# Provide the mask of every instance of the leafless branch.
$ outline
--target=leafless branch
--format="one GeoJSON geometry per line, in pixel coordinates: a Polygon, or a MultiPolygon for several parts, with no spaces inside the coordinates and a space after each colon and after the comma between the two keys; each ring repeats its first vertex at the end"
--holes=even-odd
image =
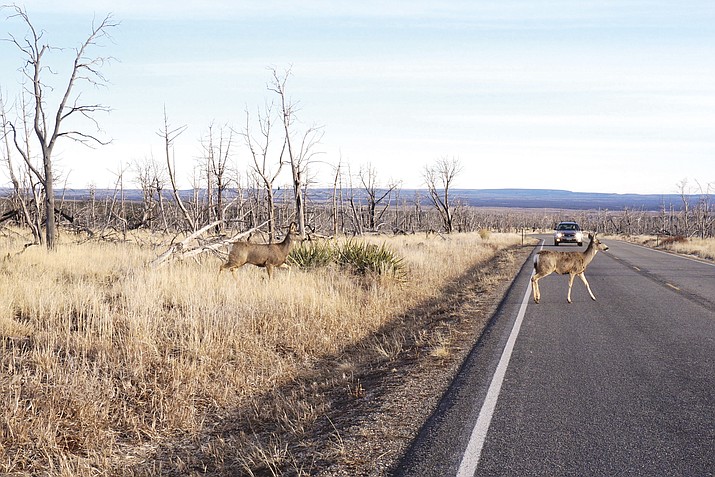
{"type": "Polygon", "coordinates": [[[206,232],[219,224],[219,220],[211,223],[196,231],[180,242],[172,245],[164,252],[149,264],[152,268],[157,268],[171,260],[183,260],[187,258],[191,258],[202,253],[214,251],[238,241],[265,226],[269,222],[266,221],[256,227],[244,232],[239,233],[230,238],[219,238],[209,243],[202,244],[193,248],[189,248],[191,242],[197,239],[206,232]]]}

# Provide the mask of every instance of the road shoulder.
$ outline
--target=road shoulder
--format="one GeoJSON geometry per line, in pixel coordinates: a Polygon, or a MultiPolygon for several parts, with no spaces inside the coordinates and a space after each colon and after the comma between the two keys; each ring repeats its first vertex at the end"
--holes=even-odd
{"type": "Polygon", "coordinates": [[[460,279],[455,288],[458,292],[440,303],[434,303],[422,310],[422,327],[440,330],[448,348],[436,351],[418,343],[409,343],[398,356],[383,367],[374,368],[362,376],[361,385],[368,395],[345,406],[337,418],[341,423],[335,423],[334,438],[340,440],[340,452],[334,455],[334,461],[318,464],[322,476],[351,476],[360,475],[381,476],[394,475],[402,457],[415,440],[426,422],[434,418],[445,403],[445,397],[475,345],[485,331],[489,332],[494,315],[504,307],[503,302],[516,276],[525,269],[533,248],[529,246],[502,253],[488,267],[472,270],[460,279]]]}

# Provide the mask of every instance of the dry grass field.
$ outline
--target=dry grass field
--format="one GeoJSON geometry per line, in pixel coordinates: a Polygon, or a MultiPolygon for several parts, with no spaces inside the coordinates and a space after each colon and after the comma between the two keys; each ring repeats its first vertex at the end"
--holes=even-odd
{"type": "Polygon", "coordinates": [[[650,247],[656,248],[686,255],[690,255],[709,260],[715,260],[715,238],[701,238],[676,236],[678,237],[646,235],[635,235],[633,236],[615,236],[615,238],[633,242],[650,247]]]}
{"type": "MultiPolygon", "coordinates": [[[[0,475],[46,475],[51,476],[227,474],[272,475],[291,462],[295,474],[300,474],[300,457],[284,443],[283,434],[298,436],[323,413],[320,388],[292,390],[291,384],[317,366],[333,363],[335,381],[326,384],[359,397],[362,383],[352,377],[357,353],[388,356],[399,351],[401,341],[392,334],[387,338],[377,332],[397,316],[439,296],[441,290],[467,270],[487,263],[500,251],[521,244],[518,235],[457,234],[445,237],[420,235],[365,239],[385,245],[405,260],[406,279],[354,274],[337,266],[277,271],[270,282],[264,270],[248,266],[237,271],[235,280],[230,273],[218,274],[219,259],[209,255],[198,261],[172,263],[155,270],[145,265],[163,250],[135,243],[76,243],[65,235],[55,253],[33,246],[18,255],[27,239],[16,232],[0,238],[0,475]],[[267,430],[253,428],[251,422],[273,423],[275,431],[269,441],[257,438],[267,430]]],[[[418,338],[429,345],[435,357],[450,352],[441,333],[425,331],[418,338]]],[[[338,453],[340,441],[330,441],[338,453]]]]}
{"type": "Polygon", "coordinates": [[[696,238],[690,238],[683,242],[674,242],[671,244],[666,244],[665,248],[673,251],[677,253],[693,255],[710,260],[715,260],[715,238],[704,239],[696,238]]]}

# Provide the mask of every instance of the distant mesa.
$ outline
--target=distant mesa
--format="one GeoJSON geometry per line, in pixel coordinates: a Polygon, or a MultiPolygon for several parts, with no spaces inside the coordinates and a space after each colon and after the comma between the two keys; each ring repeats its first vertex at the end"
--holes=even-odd
{"type": "MultiPolygon", "coordinates": [[[[564,190],[540,189],[474,189],[472,190],[455,190],[452,196],[462,198],[470,205],[487,207],[550,208],[579,210],[598,209],[621,210],[626,208],[658,211],[664,207],[679,209],[682,205],[682,197],[677,194],[626,194],[575,192],[564,190]]],[[[691,201],[697,201],[700,197],[692,196],[691,201]]]]}
{"type": "MultiPolygon", "coordinates": [[[[532,208],[586,210],[597,209],[622,210],[626,208],[650,211],[658,211],[664,208],[678,210],[684,205],[680,194],[627,194],[576,192],[552,189],[455,189],[450,192],[453,199],[469,206],[496,208],[532,208]]],[[[422,204],[430,205],[427,191],[419,189],[400,189],[399,194],[400,202],[413,203],[418,196],[422,204]]],[[[316,188],[308,190],[307,197],[312,203],[330,202],[333,191],[328,188],[316,188]]],[[[65,200],[87,200],[90,196],[90,189],[68,189],[64,191],[57,191],[58,196],[62,195],[65,200]]],[[[142,191],[137,189],[125,189],[124,194],[125,199],[131,201],[142,201],[142,191]]],[[[113,196],[115,191],[111,189],[96,189],[95,199],[102,199],[113,196]]],[[[355,188],[354,193],[357,200],[364,200],[366,195],[364,190],[355,188]]],[[[281,194],[288,194],[287,198],[292,197],[292,192],[286,189],[282,189],[277,192],[277,199],[281,199],[281,194]]],[[[0,188],[0,196],[7,197],[12,193],[11,189],[0,188]]],[[[689,200],[692,206],[702,198],[698,195],[690,195],[689,200]]],[[[193,191],[182,191],[182,196],[189,200],[194,196],[193,191]]],[[[170,192],[165,191],[167,199],[171,199],[170,192]]]]}

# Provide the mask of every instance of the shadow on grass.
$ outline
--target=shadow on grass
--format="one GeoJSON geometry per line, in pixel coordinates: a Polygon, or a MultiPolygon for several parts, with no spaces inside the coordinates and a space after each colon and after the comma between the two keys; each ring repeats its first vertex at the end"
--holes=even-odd
{"type": "MultiPolygon", "coordinates": [[[[391,392],[413,376],[416,369],[445,368],[438,372],[454,373],[469,349],[435,358],[435,341],[430,337],[447,335],[457,327],[469,330],[465,345],[469,348],[476,342],[532,246],[512,248],[501,252],[487,262],[476,265],[441,290],[437,298],[424,302],[393,319],[373,334],[336,354],[324,356],[292,380],[221,416],[208,416],[200,434],[164,442],[152,454],[151,461],[118,471],[126,475],[236,475],[263,476],[314,475],[327,468],[349,468],[342,475],[363,475],[357,469],[373,467],[377,456],[359,454],[345,439],[360,439],[360,427],[390,399],[391,392]]],[[[397,447],[386,466],[393,464],[419,429],[421,420],[413,418],[408,435],[399,435],[397,447]]],[[[438,399],[442,388],[427,389],[438,399]]],[[[380,439],[380,436],[364,435],[364,439],[380,439]]]]}

